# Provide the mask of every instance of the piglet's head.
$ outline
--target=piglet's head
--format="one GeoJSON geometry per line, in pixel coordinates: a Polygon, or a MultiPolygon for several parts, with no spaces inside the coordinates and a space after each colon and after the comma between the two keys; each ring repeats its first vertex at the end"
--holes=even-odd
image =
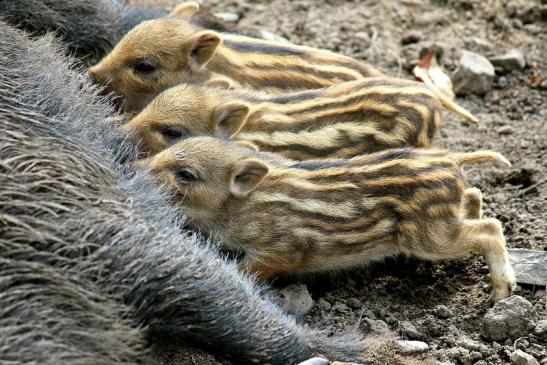
{"type": "Polygon", "coordinates": [[[184,82],[194,82],[203,78],[203,70],[214,55],[221,39],[217,33],[206,30],[198,30],[184,20],[177,17],[171,17],[143,22],[130,31],[101,62],[89,69],[89,74],[92,80],[113,92],[121,98],[124,109],[131,112],[142,110],[155,96],[165,89],[184,82]]]}
{"type": "Polygon", "coordinates": [[[157,177],[160,184],[167,186],[174,194],[174,199],[177,204],[190,219],[203,222],[221,219],[226,213],[226,207],[241,204],[245,199],[249,199],[253,192],[258,189],[270,170],[267,162],[263,160],[257,152],[239,144],[211,137],[196,137],[183,140],[175,145],[151,158],[140,162],[139,167],[146,168],[157,177]]]}

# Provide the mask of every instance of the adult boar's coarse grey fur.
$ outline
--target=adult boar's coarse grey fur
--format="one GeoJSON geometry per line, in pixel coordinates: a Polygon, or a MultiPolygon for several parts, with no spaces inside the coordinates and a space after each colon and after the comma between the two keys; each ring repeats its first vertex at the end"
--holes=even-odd
{"type": "Polygon", "coordinates": [[[26,30],[35,35],[42,35],[48,32],[56,32],[67,45],[72,53],[79,57],[85,57],[85,63],[95,63],[111,50],[121,37],[139,23],[145,20],[162,17],[168,14],[164,11],[153,9],[144,9],[127,6],[120,0],[0,0],[0,17],[11,24],[26,30]]]}
{"type": "Polygon", "coordinates": [[[176,217],[165,198],[144,173],[134,174],[122,164],[136,160],[136,149],[117,134],[112,109],[73,68],[51,37],[32,40],[22,32],[0,21],[0,363],[66,364],[114,364],[153,363],[148,351],[158,340],[173,343],[190,341],[233,359],[239,364],[249,363],[292,364],[318,353],[333,359],[362,361],[361,344],[357,335],[334,337],[300,327],[257,289],[251,281],[190,233],[181,232],[176,217]]]}

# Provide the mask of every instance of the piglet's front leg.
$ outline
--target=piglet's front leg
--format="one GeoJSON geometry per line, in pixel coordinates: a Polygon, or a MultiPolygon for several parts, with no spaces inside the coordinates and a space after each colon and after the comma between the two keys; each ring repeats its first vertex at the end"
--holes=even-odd
{"type": "Polygon", "coordinates": [[[297,271],[303,265],[301,261],[288,253],[286,254],[262,252],[252,253],[254,252],[246,252],[239,264],[239,269],[256,277],[258,281],[265,282],[283,274],[297,271]]]}

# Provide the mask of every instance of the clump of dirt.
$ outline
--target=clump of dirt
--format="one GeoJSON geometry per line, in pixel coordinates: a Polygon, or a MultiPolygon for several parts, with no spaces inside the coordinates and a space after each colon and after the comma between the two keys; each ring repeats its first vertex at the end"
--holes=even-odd
{"type": "MultiPolygon", "coordinates": [[[[487,56],[500,55],[516,47],[525,54],[527,66],[522,70],[496,74],[492,89],[484,95],[459,97],[456,101],[480,118],[477,126],[465,124],[456,116],[445,113],[443,126],[435,144],[458,152],[488,148],[503,153],[514,165],[507,170],[485,164],[469,166],[465,169],[468,185],[480,188],[484,195],[485,216],[495,217],[503,223],[508,246],[547,251],[547,6],[545,1],[519,0],[359,0],[209,0],[202,4],[216,12],[231,12],[240,16],[235,28],[242,33],[253,34],[262,29],[284,37],[295,43],[333,50],[371,63],[391,75],[412,79],[410,71],[418,59],[420,50],[434,43],[443,49],[442,65],[449,74],[456,68],[461,50],[468,49],[487,56]]],[[[334,332],[349,328],[358,328],[364,332],[389,330],[427,342],[433,358],[457,364],[507,364],[512,351],[521,349],[547,365],[546,344],[531,336],[500,343],[484,340],[480,335],[481,320],[489,307],[490,281],[487,267],[481,258],[470,258],[459,261],[435,263],[398,259],[331,276],[325,275],[301,279],[308,287],[315,302],[314,309],[303,319],[308,325],[326,327],[334,332]],[[461,346],[468,338],[480,344],[476,349],[461,346]]],[[[516,292],[531,302],[541,318],[546,317],[546,288],[521,285],[516,292]]],[[[141,0],[148,4],[154,3],[169,7],[173,0],[141,0]]]]}

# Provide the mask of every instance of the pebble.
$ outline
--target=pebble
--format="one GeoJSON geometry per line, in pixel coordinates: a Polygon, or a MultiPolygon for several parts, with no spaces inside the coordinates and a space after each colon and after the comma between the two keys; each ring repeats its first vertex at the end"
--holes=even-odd
{"type": "Polygon", "coordinates": [[[402,335],[407,337],[411,339],[419,339],[423,337],[422,335],[417,329],[415,325],[408,321],[401,321],[399,324],[399,330],[401,334],[402,335]]]}
{"type": "Polygon", "coordinates": [[[505,72],[509,72],[515,70],[523,69],[526,65],[525,57],[522,51],[518,49],[513,49],[508,52],[500,56],[490,58],[490,62],[494,65],[495,68],[500,69],[505,72]]]}
{"type": "Polygon", "coordinates": [[[513,129],[511,126],[507,125],[499,127],[497,130],[496,130],[498,134],[503,135],[509,135],[513,133],[513,129]]]}
{"type": "Polygon", "coordinates": [[[420,341],[398,341],[398,345],[400,346],[402,352],[406,354],[413,354],[425,352],[429,350],[429,346],[424,342],[420,341]]]}
{"type": "MultiPolygon", "coordinates": [[[[547,252],[538,250],[516,249],[509,249],[509,259],[514,270],[517,282],[535,285],[544,285],[547,281],[547,252]]],[[[522,171],[522,181],[516,181],[520,184],[527,183],[526,185],[531,185],[533,180],[532,177],[533,172],[527,169],[522,171]]]]}
{"type": "Polygon", "coordinates": [[[351,297],[346,300],[346,304],[350,307],[354,309],[358,309],[361,308],[362,304],[358,299],[351,297]]]}
{"type": "Polygon", "coordinates": [[[455,93],[459,95],[474,94],[483,94],[491,89],[495,74],[495,71],[493,66],[488,59],[477,53],[463,50],[458,66],[452,75],[453,87],[455,93]]]}
{"type": "Polygon", "coordinates": [[[443,305],[439,305],[433,310],[433,314],[439,318],[444,319],[451,317],[453,314],[447,306],[443,305]]]}
{"type": "Polygon", "coordinates": [[[320,309],[325,311],[329,311],[332,309],[332,305],[327,301],[324,299],[322,298],[318,300],[317,304],[320,309]]]}
{"type": "Polygon", "coordinates": [[[477,52],[483,54],[493,54],[494,46],[492,43],[487,40],[477,37],[465,37],[464,40],[465,47],[475,52],[477,52]]]}
{"type": "Polygon", "coordinates": [[[372,320],[371,323],[371,327],[373,332],[384,333],[386,333],[390,331],[389,327],[386,322],[385,322],[381,320],[372,320]]]}
{"type": "Polygon", "coordinates": [[[222,12],[218,12],[220,13],[214,13],[214,16],[226,22],[237,22],[239,19],[239,15],[234,13],[222,12]]]}
{"type": "Polygon", "coordinates": [[[336,302],[333,306],[332,308],[333,310],[341,313],[345,313],[349,312],[349,309],[347,305],[343,303],[339,302],[336,302]]]}
{"type": "Polygon", "coordinates": [[[303,284],[299,285],[295,284],[292,284],[280,290],[279,292],[283,299],[282,302],[282,306],[289,312],[293,314],[298,317],[302,317],[310,311],[314,303],[312,298],[308,291],[307,287],[303,284]]]}
{"type": "Polygon", "coordinates": [[[265,30],[260,30],[259,33],[261,38],[270,41],[275,41],[287,43],[291,43],[290,42],[288,39],[281,36],[275,34],[269,31],[265,30]]]}
{"type": "Polygon", "coordinates": [[[540,337],[544,337],[547,341],[547,320],[541,320],[537,322],[537,323],[533,333],[537,336],[540,337]]]}
{"type": "Polygon", "coordinates": [[[484,345],[478,342],[468,338],[464,338],[461,342],[461,346],[466,349],[470,351],[477,351],[483,353],[487,351],[487,346],[484,345]]]}
{"type": "Polygon", "coordinates": [[[491,340],[501,340],[512,339],[528,335],[535,326],[538,315],[529,301],[522,297],[514,295],[510,297],[499,301],[490,309],[489,309],[483,319],[481,332],[484,338],[491,340]]]}
{"type": "Polygon", "coordinates": [[[519,350],[517,350],[511,354],[510,359],[512,364],[515,365],[539,365],[538,361],[531,355],[524,352],[525,351],[519,350]]]}

